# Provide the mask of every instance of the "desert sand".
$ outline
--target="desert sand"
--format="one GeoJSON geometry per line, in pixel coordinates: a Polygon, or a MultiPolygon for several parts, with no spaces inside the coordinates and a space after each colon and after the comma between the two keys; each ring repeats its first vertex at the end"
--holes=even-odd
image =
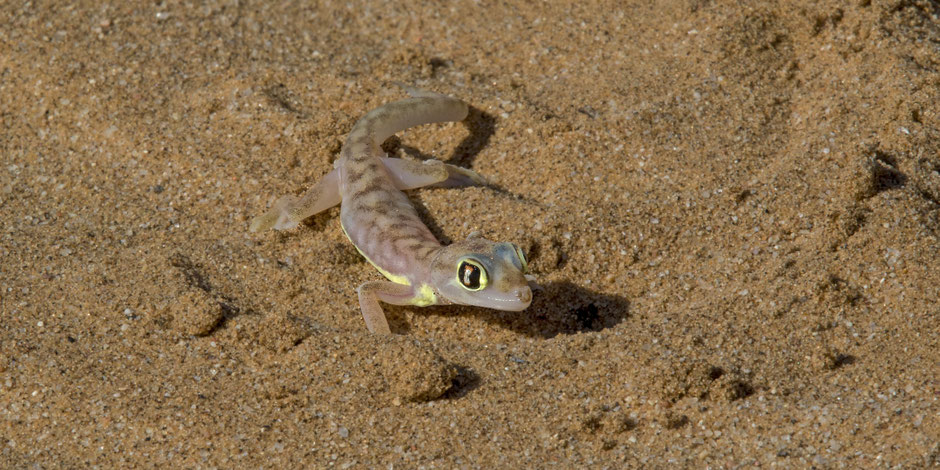
{"type": "Polygon", "coordinates": [[[0,9],[0,468],[922,468],[940,465],[940,307],[940,4],[933,0],[502,2],[228,2],[3,2],[0,9]],[[394,80],[462,98],[473,107],[466,122],[419,127],[400,134],[382,146],[394,158],[436,158],[474,169],[490,181],[486,187],[416,190],[409,194],[432,231],[446,243],[473,232],[523,246],[541,287],[528,311],[502,312],[460,306],[386,307],[394,336],[374,336],[365,330],[354,291],[360,283],[381,277],[343,237],[335,208],[311,218],[294,231],[249,234],[247,224],[283,194],[299,194],[330,170],[346,134],[364,112],[405,96],[394,80]]]}

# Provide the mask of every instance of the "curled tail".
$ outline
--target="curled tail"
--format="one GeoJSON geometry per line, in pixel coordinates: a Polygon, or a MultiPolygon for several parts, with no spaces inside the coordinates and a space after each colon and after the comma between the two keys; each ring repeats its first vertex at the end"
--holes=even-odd
{"type": "Polygon", "coordinates": [[[348,142],[363,135],[369,135],[372,144],[378,147],[390,136],[400,131],[423,124],[464,120],[468,114],[468,106],[460,100],[449,96],[419,89],[395,82],[413,97],[384,105],[369,112],[358,121],[350,133],[348,142]]]}

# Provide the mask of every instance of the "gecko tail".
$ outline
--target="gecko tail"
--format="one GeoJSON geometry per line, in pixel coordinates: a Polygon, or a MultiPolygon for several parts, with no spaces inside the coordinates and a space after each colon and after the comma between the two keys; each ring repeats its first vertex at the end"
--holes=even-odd
{"type": "Polygon", "coordinates": [[[277,230],[287,230],[298,226],[298,222],[290,217],[290,208],[296,205],[296,196],[284,196],[277,200],[273,206],[264,214],[253,219],[249,228],[249,232],[258,232],[267,230],[273,228],[277,230]]]}

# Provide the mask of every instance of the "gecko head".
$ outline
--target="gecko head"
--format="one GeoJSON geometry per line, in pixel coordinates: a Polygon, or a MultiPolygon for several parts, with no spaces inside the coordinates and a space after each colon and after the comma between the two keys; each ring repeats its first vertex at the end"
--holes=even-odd
{"type": "Polygon", "coordinates": [[[520,311],[528,307],[532,299],[532,292],[525,276],[527,261],[522,251],[517,245],[510,243],[497,243],[473,235],[467,239],[442,248],[431,263],[431,282],[439,294],[452,303],[477,306],[509,311],[520,311]]]}

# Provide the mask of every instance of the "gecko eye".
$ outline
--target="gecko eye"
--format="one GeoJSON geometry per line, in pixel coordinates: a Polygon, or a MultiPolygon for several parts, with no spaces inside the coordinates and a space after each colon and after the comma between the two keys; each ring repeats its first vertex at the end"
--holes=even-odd
{"type": "Polygon", "coordinates": [[[517,245],[513,244],[513,247],[518,258],[521,263],[521,271],[524,275],[527,271],[528,263],[525,255],[521,248],[517,245]]]}
{"type": "Polygon", "coordinates": [[[488,281],[485,271],[477,261],[470,259],[465,259],[458,265],[457,279],[459,283],[467,289],[473,291],[479,291],[486,287],[488,281]]]}

